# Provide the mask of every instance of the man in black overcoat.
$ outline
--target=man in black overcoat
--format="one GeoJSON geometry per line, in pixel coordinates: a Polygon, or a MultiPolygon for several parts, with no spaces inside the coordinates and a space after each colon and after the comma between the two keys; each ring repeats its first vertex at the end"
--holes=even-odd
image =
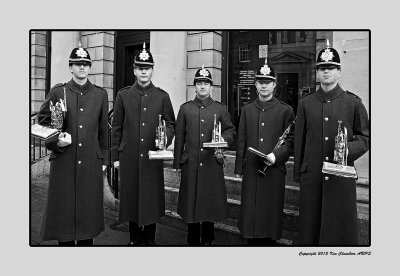
{"type": "Polygon", "coordinates": [[[57,84],[50,90],[45,101],[41,107],[38,116],[39,124],[46,126],[60,127],[62,131],[60,135],[46,141],[46,147],[52,151],[49,158],[50,168],[48,198],[41,231],[42,240],[58,240],[59,245],[93,245],[93,238],[99,235],[104,229],[103,190],[103,171],[109,163],[108,136],[108,95],[104,89],[91,83],[88,78],[92,62],[88,51],[80,45],[72,50],[69,60],[69,69],[73,77],[69,82],[57,84]],[[64,111],[63,124],[59,126],[55,123],[61,117],[57,116],[60,105],[64,111]]]}
{"type": "Polygon", "coordinates": [[[238,227],[243,237],[247,239],[248,245],[257,246],[271,246],[276,244],[276,240],[281,239],[285,188],[286,162],[293,151],[293,132],[283,138],[284,132],[294,120],[294,114],[292,108],[282,101],[277,100],[274,95],[276,84],[276,77],[272,66],[265,64],[257,69],[255,85],[257,89],[258,99],[242,107],[238,132],[235,168],[235,173],[243,177],[241,192],[241,206],[238,227]],[[266,166],[260,157],[248,151],[249,146],[267,155],[270,159],[271,163],[264,175],[257,172],[266,166]],[[279,147],[276,146],[280,137],[287,141],[279,147]]]}
{"type": "Polygon", "coordinates": [[[129,221],[130,241],[128,245],[155,245],[156,225],[160,218],[165,215],[165,201],[163,160],[150,160],[148,155],[149,150],[156,151],[156,129],[159,124],[159,114],[166,123],[167,147],[171,144],[174,136],[175,117],[171,101],[168,93],[154,85],[151,80],[154,64],[153,56],[143,45],[143,50],[136,55],[134,61],[134,73],[136,77],[135,83],[118,91],[115,102],[112,125],[112,158],[115,167],[119,168],[120,176],[120,200],[119,223],[129,221]]]}
{"type": "Polygon", "coordinates": [[[204,147],[204,143],[211,142],[214,129],[214,119],[221,124],[221,136],[229,146],[234,140],[235,130],[225,105],[213,99],[210,95],[212,91],[212,77],[209,70],[203,68],[196,71],[194,82],[196,94],[195,99],[181,105],[176,122],[176,133],[174,149],[174,168],[181,171],[181,178],[177,211],[182,218],[184,222],[188,223],[188,232],[187,241],[188,245],[210,245],[214,239],[214,222],[224,220],[228,214],[228,208],[223,167],[223,157],[219,154],[215,155],[215,149],[204,147]]]}
{"type": "Polygon", "coordinates": [[[369,150],[370,144],[370,131],[367,111],[360,98],[351,92],[343,90],[338,84],[341,73],[341,63],[339,53],[329,46],[319,52],[316,65],[317,77],[321,84],[320,88],[314,93],[306,95],[299,101],[295,131],[294,166],[293,176],[295,181],[300,183],[300,214],[299,223],[300,245],[357,245],[358,239],[356,192],[356,179],[322,173],[323,161],[334,163],[334,156],[335,138],[338,133],[338,121],[341,121],[341,126],[347,128],[347,139],[348,145],[347,166],[353,166],[356,160],[369,150]]]}

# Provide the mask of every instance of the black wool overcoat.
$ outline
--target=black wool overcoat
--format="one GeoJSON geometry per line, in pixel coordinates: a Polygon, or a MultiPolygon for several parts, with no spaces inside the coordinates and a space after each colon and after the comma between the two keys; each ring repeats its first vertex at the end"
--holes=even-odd
{"type": "Polygon", "coordinates": [[[356,245],[358,240],[357,229],[356,180],[322,173],[322,166],[324,161],[333,162],[335,138],[338,132],[338,121],[342,120],[342,127],[346,126],[348,133],[348,165],[352,167],[357,159],[370,149],[370,135],[368,114],[360,98],[338,86],[326,93],[320,88],[314,93],[306,96],[299,101],[295,134],[294,169],[294,180],[300,183],[300,223],[299,227],[300,237],[300,243],[304,245],[356,245]]]}
{"type": "Polygon", "coordinates": [[[244,238],[263,238],[268,237],[276,240],[282,237],[282,224],[284,201],[286,167],[285,163],[293,152],[293,131],[286,137],[285,144],[278,149],[274,150],[279,138],[288,126],[294,119],[294,114],[291,107],[273,97],[272,99],[266,102],[262,102],[258,99],[246,105],[242,108],[239,125],[236,155],[235,170],[235,174],[243,174],[241,194],[241,205],[240,216],[238,222],[238,227],[241,233],[244,238]],[[268,168],[265,176],[259,174],[258,171],[263,165],[259,157],[247,150],[248,147],[252,147],[266,154],[273,152],[276,158],[275,165],[268,168]]]}
{"type": "Polygon", "coordinates": [[[214,155],[214,148],[203,148],[203,142],[211,142],[214,122],[214,114],[216,114],[216,121],[221,123],[221,134],[225,141],[230,145],[234,140],[235,130],[226,107],[222,103],[215,101],[210,97],[202,100],[196,97],[195,99],[186,103],[181,106],[177,117],[175,142],[174,149],[174,169],[181,169],[181,179],[179,191],[178,208],[178,213],[185,222],[189,223],[207,221],[220,221],[226,218],[228,213],[227,198],[224,177],[223,164],[218,162],[214,155]]]}
{"type": "Polygon", "coordinates": [[[124,88],[118,92],[115,102],[112,126],[112,161],[120,161],[120,207],[119,218],[120,222],[131,221],[136,222],[140,225],[147,225],[158,221],[165,213],[165,205],[163,160],[150,160],[148,154],[149,150],[155,151],[156,129],[159,123],[158,115],[162,115],[162,119],[166,121],[168,145],[172,142],[174,135],[175,117],[171,101],[168,93],[150,83],[147,87],[142,87],[136,82],[132,86],[124,88]]]}
{"type": "Polygon", "coordinates": [[[49,106],[51,100],[54,104],[60,99],[64,99],[64,87],[66,92],[67,110],[67,119],[66,132],[70,134],[72,139],[72,144],[62,148],[57,146],[57,137],[46,142],[46,147],[53,151],[49,157],[50,165],[49,187],[47,202],[41,233],[42,240],[77,240],[94,238],[104,230],[103,187],[102,165],[109,165],[108,136],[108,98],[107,93],[104,89],[92,84],[89,80],[82,86],[72,80],[65,84],[57,84],[49,92],[38,114],[38,121],[40,125],[50,126],[51,118],[49,106]]]}

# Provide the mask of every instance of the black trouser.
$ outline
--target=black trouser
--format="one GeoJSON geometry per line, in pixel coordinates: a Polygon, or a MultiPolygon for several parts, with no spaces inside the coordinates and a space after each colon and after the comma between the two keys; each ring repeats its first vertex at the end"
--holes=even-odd
{"type": "Polygon", "coordinates": [[[267,238],[255,238],[247,239],[247,244],[251,246],[274,246],[276,245],[276,241],[270,238],[266,237],[267,238]]]}
{"type": "Polygon", "coordinates": [[[143,227],[139,226],[136,222],[129,222],[130,240],[130,241],[135,243],[138,244],[144,243],[146,244],[155,242],[156,227],[156,223],[151,224],[143,226],[143,227]]]}
{"type": "Polygon", "coordinates": [[[75,240],[67,241],[58,241],[58,245],[61,246],[76,246],[74,245],[81,246],[92,246],[93,244],[93,239],[86,239],[82,240],[78,240],[75,245],[75,240]]]}
{"type": "Polygon", "coordinates": [[[214,233],[214,222],[205,221],[205,222],[192,223],[188,223],[188,230],[187,241],[188,245],[203,245],[207,243],[211,243],[215,238],[214,233]]]}

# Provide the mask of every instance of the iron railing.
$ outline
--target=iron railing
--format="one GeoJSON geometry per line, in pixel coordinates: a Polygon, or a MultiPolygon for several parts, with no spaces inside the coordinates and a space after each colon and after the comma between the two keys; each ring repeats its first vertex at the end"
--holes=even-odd
{"type": "MultiPolygon", "coordinates": [[[[31,136],[30,137],[30,157],[31,163],[35,163],[42,158],[50,154],[51,151],[47,150],[44,140],[31,136]]],[[[119,187],[118,174],[118,170],[114,168],[113,164],[111,162],[111,166],[107,166],[106,172],[107,170],[107,180],[110,186],[115,198],[118,199],[119,197],[119,187]]],[[[111,125],[113,114],[113,110],[110,110],[108,117],[108,149],[112,148],[111,147],[111,139],[112,129],[111,125]]],[[[37,113],[31,114],[31,125],[37,123],[37,113]]]]}
{"type": "MultiPolygon", "coordinates": [[[[50,151],[46,149],[44,141],[38,138],[34,137],[30,135],[30,157],[31,163],[35,163],[38,160],[50,154],[50,151]]],[[[30,117],[31,121],[31,125],[37,123],[37,113],[33,113],[30,117]]]]}
{"type": "MultiPolygon", "coordinates": [[[[119,197],[119,183],[118,178],[119,180],[118,170],[113,165],[112,161],[111,160],[111,165],[107,167],[107,179],[115,198],[118,199],[119,197]]],[[[111,145],[112,127],[111,125],[113,116],[113,109],[109,111],[108,116],[108,148],[111,149],[111,145]]]]}

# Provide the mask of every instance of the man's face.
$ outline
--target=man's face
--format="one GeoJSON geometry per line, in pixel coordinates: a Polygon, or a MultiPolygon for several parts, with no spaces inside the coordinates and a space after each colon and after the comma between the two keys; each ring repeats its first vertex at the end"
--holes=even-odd
{"type": "Polygon", "coordinates": [[[199,98],[205,98],[209,96],[212,90],[212,86],[209,82],[205,81],[197,81],[195,84],[195,89],[196,93],[199,98]]]}
{"type": "Polygon", "coordinates": [[[153,70],[154,69],[150,66],[146,66],[148,67],[134,67],[134,73],[137,78],[138,82],[139,82],[142,84],[148,84],[150,81],[152,76],[153,70]]]}
{"type": "Polygon", "coordinates": [[[264,98],[269,99],[272,97],[274,90],[276,86],[276,82],[272,80],[257,80],[255,83],[256,88],[260,97],[264,98]]]}
{"type": "Polygon", "coordinates": [[[75,63],[70,65],[70,71],[73,75],[74,77],[78,79],[83,80],[87,78],[91,68],[88,63],[76,64],[75,63]]]}
{"type": "Polygon", "coordinates": [[[318,67],[317,72],[317,76],[321,83],[321,84],[328,85],[335,84],[337,83],[339,79],[341,74],[341,70],[336,67],[318,67]]]}

